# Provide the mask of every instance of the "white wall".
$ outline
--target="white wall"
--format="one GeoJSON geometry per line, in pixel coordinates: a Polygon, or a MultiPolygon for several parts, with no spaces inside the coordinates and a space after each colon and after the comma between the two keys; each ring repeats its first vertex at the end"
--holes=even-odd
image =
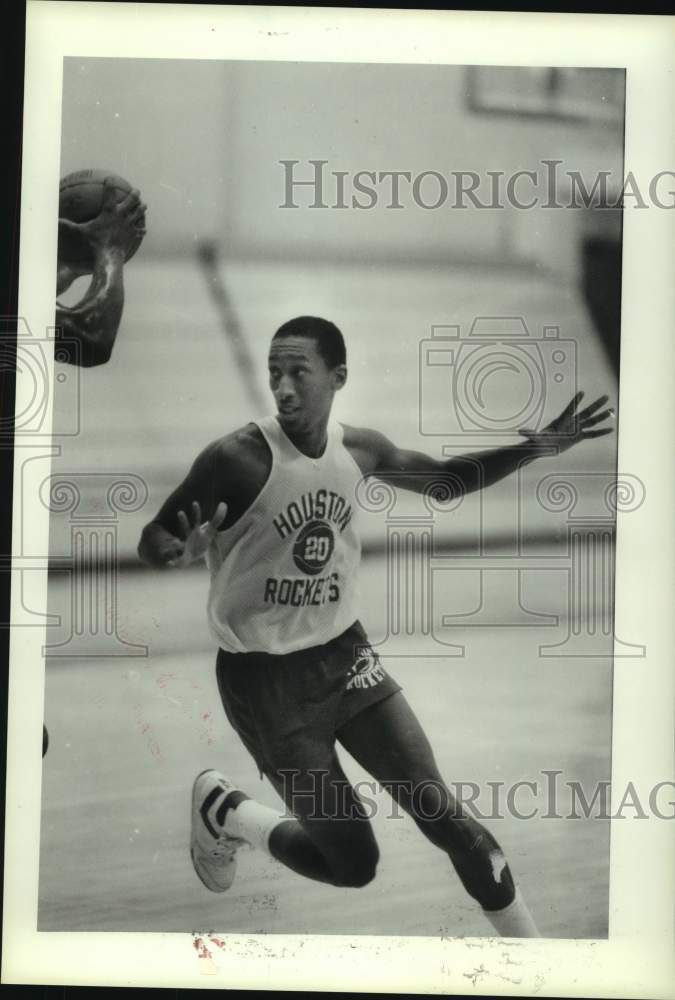
{"type": "Polygon", "coordinates": [[[561,170],[579,170],[589,181],[599,169],[621,176],[622,135],[616,126],[472,114],[466,107],[467,75],[464,68],[444,66],[68,59],[64,71],[62,173],[88,166],[111,167],[141,188],[149,207],[149,231],[143,254],[189,253],[196,238],[217,236],[228,256],[369,259],[446,262],[534,259],[569,276],[574,272],[582,210],[450,209],[423,210],[404,197],[405,210],[388,210],[385,186],[378,206],[369,210],[280,209],[285,196],[283,159],[307,160],[328,159],[326,170],[400,170],[477,171],[535,169],[543,174],[542,159],[563,159],[561,170]]]}
{"type": "Polygon", "coordinates": [[[148,233],[143,249],[144,257],[171,252],[190,253],[194,239],[221,233],[228,187],[223,167],[228,164],[228,116],[231,106],[231,87],[227,85],[225,63],[165,60],[79,59],[65,59],[63,95],[61,175],[88,167],[100,167],[120,174],[140,189],[148,206],[148,233]]]}

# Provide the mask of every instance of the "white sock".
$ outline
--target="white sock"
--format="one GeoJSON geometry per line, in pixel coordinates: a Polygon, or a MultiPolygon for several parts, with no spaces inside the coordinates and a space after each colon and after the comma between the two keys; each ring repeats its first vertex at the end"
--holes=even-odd
{"type": "Polygon", "coordinates": [[[501,937],[513,937],[536,938],[541,936],[523,899],[517,887],[514,900],[503,909],[494,911],[483,911],[486,916],[501,937]]]}
{"type": "Polygon", "coordinates": [[[228,809],[225,817],[224,828],[228,835],[243,839],[255,847],[268,851],[269,838],[273,829],[288,817],[280,815],[279,811],[261,804],[251,799],[246,799],[234,808],[228,809]]]}

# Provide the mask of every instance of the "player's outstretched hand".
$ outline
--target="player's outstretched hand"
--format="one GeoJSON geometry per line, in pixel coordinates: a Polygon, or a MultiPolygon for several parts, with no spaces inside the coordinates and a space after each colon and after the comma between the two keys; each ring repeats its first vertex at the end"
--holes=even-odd
{"type": "Polygon", "coordinates": [[[145,235],[145,215],[147,207],[140,199],[140,192],[133,188],[122,200],[118,201],[114,178],[105,178],[102,207],[98,215],[88,222],[81,224],[86,236],[94,247],[102,247],[121,250],[124,254],[145,235]]]}
{"type": "Polygon", "coordinates": [[[178,512],[178,519],[183,541],[183,548],[179,557],[168,561],[168,565],[181,568],[188,565],[205,554],[216,535],[227,514],[227,505],[221,501],[218,505],[214,514],[210,521],[202,523],[202,518],[200,504],[195,500],[192,504],[192,522],[183,510],[178,512]]]}
{"type": "Polygon", "coordinates": [[[609,397],[605,394],[578,412],[577,408],[584,396],[584,392],[578,392],[558,417],[540,431],[524,428],[519,430],[519,434],[525,437],[532,443],[541,447],[543,451],[549,452],[552,448],[561,453],[580,441],[610,434],[615,429],[611,426],[596,426],[614,417],[613,408],[601,409],[608,401],[609,397]]]}

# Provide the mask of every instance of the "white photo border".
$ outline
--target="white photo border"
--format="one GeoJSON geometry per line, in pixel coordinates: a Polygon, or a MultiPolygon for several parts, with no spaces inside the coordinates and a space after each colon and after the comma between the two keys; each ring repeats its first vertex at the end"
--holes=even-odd
{"type": "MultiPolygon", "coordinates": [[[[199,959],[191,934],[37,933],[41,771],[36,749],[41,740],[44,675],[41,629],[14,629],[10,651],[3,957],[3,982],[81,985],[256,988],[493,995],[667,997],[673,981],[673,889],[675,870],[673,821],[612,820],[609,939],[512,941],[494,938],[470,939],[224,935],[228,947],[208,967],[199,959]]],[[[675,141],[672,89],[675,70],[675,17],[352,9],[45,2],[29,0],[27,15],[19,312],[36,332],[53,327],[61,109],[63,58],[71,56],[136,58],[213,59],[614,67],[627,69],[625,168],[640,181],[674,165],[675,141]]],[[[636,637],[648,647],[645,661],[615,660],[612,773],[614,786],[644,789],[673,778],[673,604],[675,581],[672,457],[675,453],[674,375],[675,265],[675,210],[634,208],[630,202],[624,214],[619,473],[638,476],[646,486],[647,502],[627,519],[618,514],[616,633],[636,637]]],[[[48,552],[49,513],[37,500],[22,496],[18,473],[24,456],[18,447],[15,456],[14,545],[17,552],[20,517],[30,503],[31,531],[48,552]]],[[[24,595],[31,608],[47,607],[47,566],[24,579],[24,595]]],[[[17,414],[31,387],[17,374],[17,414]]],[[[18,612],[18,575],[12,579],[12,621],[18,612]]]]}

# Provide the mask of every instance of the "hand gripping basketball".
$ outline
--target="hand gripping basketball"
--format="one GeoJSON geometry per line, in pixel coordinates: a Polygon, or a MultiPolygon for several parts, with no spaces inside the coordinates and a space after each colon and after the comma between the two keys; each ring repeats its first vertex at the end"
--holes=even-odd
{"type": "Polygon", "coordinates": [[[97,249],[107,247],[123,251],[125,260],[129,260],[139,247],[145,234],[145,219],[146,205],[141,201],[139,192],[126,180],[113,172],[97,169],[84,169],[62,177],[59,188],[59,262],[83,273],[92,273],[97,249]]]}
{"type": "Polygon", "coordinates": [[[192,524],[184,511],[180,510],[177,515],[183,542],[183,549],[179,558],[169,561],[167,565],[181,568],[190,564],[204,555],[214,539],[227,514],[227,505],[221,501],[218,505],[214,514],[210,521],[202,523],[202,518],[200,504],[195,500],[192,504],[192,524]]]}
{"type": "Polygon", "coordinates": [[[132,189],[121,199],[113,177],[107,177],[104,182],[101,209],[98,215],[90,221],[82,224],[93,245],[99,244],[124,251],[126,260],[133,255],[140,244],[146,232],[145,223],[145,215],[147,207],[140,199],[140,192],[136,189],[132,189]]]}

